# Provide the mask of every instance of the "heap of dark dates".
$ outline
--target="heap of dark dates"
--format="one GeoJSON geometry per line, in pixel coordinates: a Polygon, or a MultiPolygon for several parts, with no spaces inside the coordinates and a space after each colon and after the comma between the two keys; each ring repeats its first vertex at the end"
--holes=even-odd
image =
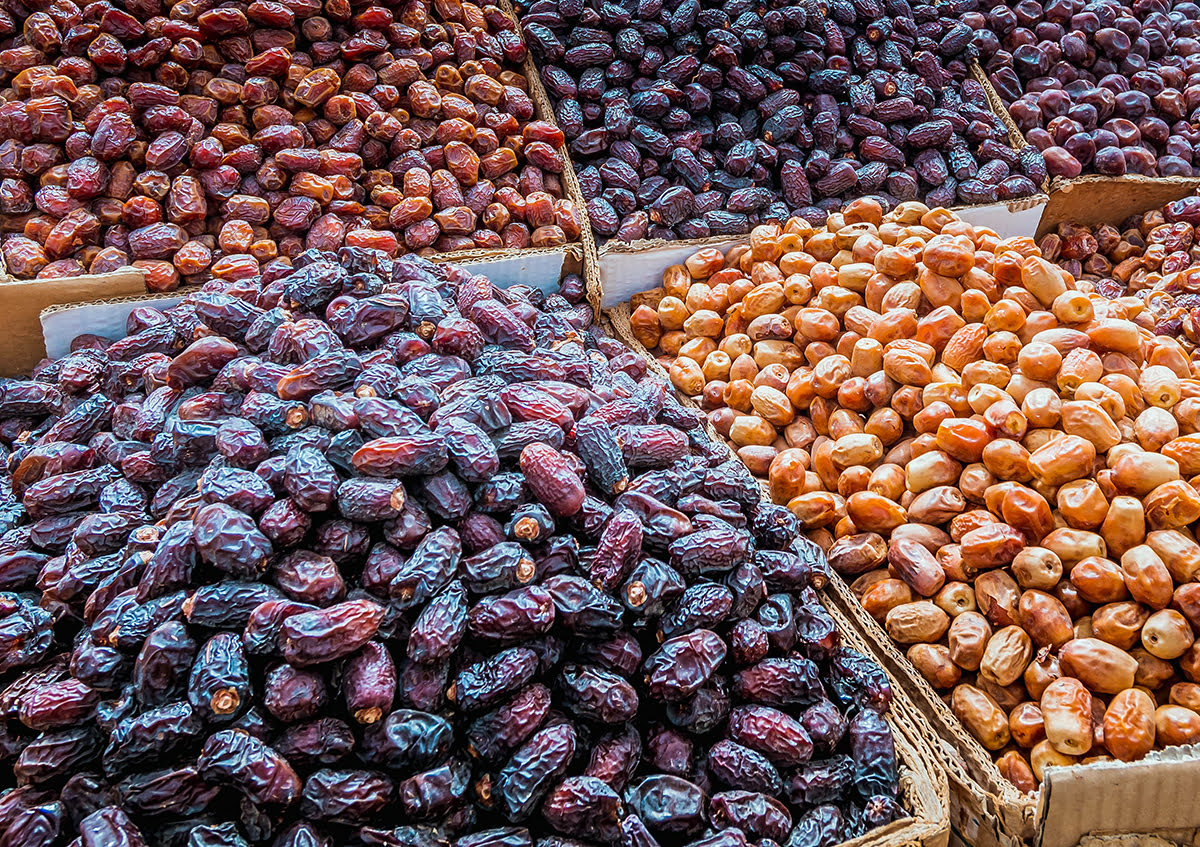
{"type": "Polygon", "coordinates": [[[827,578],[826,564],[786,508],[761,501],[758,485],[637,356],[595,328],[578,276],[548,297],[524,285],[503,290],[455,266],[343,247],[337,254],[303,251],[292,270],[247,284],[214,280],[169,309],[136,308],[120,341],[82,335],[63,359],[41,363],[32,379],[0,382],[0,438],[9,447],[0,560],[0,753],[9,786],[0,796],[0,845],[84,845],[495,847],[704,844],[708,847],[828,847],[904,816],[888,710],[893,691],[875,661],[846,647],[813,590],[827,578]]]}
{"type": "Polygon", "coordinates": [[[903,201],[922,200],[931,206],[981,204],[1033,195],[1047,176],[1039,150],[1013,150],[1002,120],[991,112],[984,90],[968,72],[972,32],[957,16],[979,5],[973,0],[937,6],[905,0],[844,0],[791,2],[627,0],[603,3],[580,0],[533,0],[520,17],[525,40],[538,64],[577,169],[595,234],[625,240],[745,234],[757,224],[798,214],[818,224],[847,200],[864,195],[880,195],[889,208],[903,201]]]}
{"type": "Polygon", "coordinates": [[[976,31],[972,39],[991,81],[1029,142],[1042,149],[1050,175],[1069,178],[1085,173],[1115,176],[1130,174],[1191,177],[1199,172],[1195,153],[1200,134],[1195,122],[1199,91],[1194,76],[1200,68],[1200,6],[1190,2],[1094,0],[1020,0],[966,15],[962,20],[976,31]]]}
{"type": "Polygon", "coordinates": [[[107,272],[131,264],[144,270],[150,290],[169,290],[184,282],[252,277],[277,258],[349,245],[396,253],[560,245],[580,239],[583,214],[565,195],[562,132],[535,117],[535,105],[520,67],[527,54],[515,23],[497,7],[453,0],[414,0],[366,6],[338,0],[266,0],[218,4],[208,0],[33,0],[0,8],[0,210],[7,268],[18,279],[107,272]]]}

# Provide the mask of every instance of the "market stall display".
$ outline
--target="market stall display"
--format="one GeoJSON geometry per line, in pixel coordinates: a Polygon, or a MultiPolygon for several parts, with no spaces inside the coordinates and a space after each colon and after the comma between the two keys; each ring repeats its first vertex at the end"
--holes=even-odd
{"type": "Polygon", "coordinates": [[[763,501],[757,483],[640,358],[596,328],[578,276],[548,297],[525,285],[503,290],[454,266],[344,247],[337,255],[306,250],[286,272],[251,293],[243,283],[211,283],[169,308],[135,307],[124,339],[81,336],[66,357],[42,363],[32,380],[0,384],[0,438],[13,443],[0,552],[3,760],[20,785],[0,796],[0,844],[79,833],[86,844],[247,844],[563,845],[580,843],[835,844],[893,823],[920,841],[945,831],[929,818],[930,778],[889,712],[892,684],[874,660],[843,642],[838,625],[813,594],[828,572],[788,509],[763,501]]]}
{"type": "Polygon", "coordinates": [[[395,253],[556,246],[579,241],[585,222],[564,181],[563,133],[551,122],[539,119],[522,66],[527,53],[514,21],[494,5],[410,2],[399,6],[264,0],[228,6],[186,2],[166,6],[156,0],[79,4],[66,0],[0,22],[9,35],[0,45],[0,212],[5,216],[3,254],[9,272],[19,279],[104,273],[131,264],[143,271],[151,291],[169,290],[184,282],[248,278],[309,248],[367,247],[395,253]]]}
{"type": "Polygon", "coordinates": [[[1200,772],[1200,629],[1200,264],[1195,61],[1200,6],[1147,0],[492,0],[14,0],[0,7],[0,304],[9,323],[0,362],[0,413],[0,847],[238,847],[835,847],[946,847],[948,825],[975,847],[1074,847],[1088,831],[1194,831],[1200,772]]]}
{"type": "Polygon", "coordinates": [[[1173,316],[1164,325],[1139,296],[1107,297],[1042,257],[1032,238],[1000,240],[944,211],[906,203],[887,214],[873,201],[860,199],[819,229],[802,220],[755,229],[748,243],[727,252],[704,250],[665,272],[662,288],[635,298],[628,326],[642,344],[659,352],[676,388],[697,399],[749,467],[766,480],[775,503],[785,503],[928,682],[946,693],[955,714],[985,747],[997,753],[1002,774],[1023,790],[1035,790],[1045,766],[1102,758],[1138,759],[1155,747],[1200,741],[1195,590],[1200,548],[1189,528],[1200,516],[1200,496],[1187,480],[1195,475],[1196,403],[1189,342],[1176,340],[1173,316]]]}

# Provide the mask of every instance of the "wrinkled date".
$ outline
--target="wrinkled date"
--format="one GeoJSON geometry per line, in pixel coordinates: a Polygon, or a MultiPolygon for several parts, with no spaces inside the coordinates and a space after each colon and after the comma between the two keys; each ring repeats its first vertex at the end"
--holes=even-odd
{"type": "MultiPolygon", "coordinates": [[[[153,845],[338,843],[530,847],[534,844],[678,843],[714,828],[735,847],[748,835],[782,842],[823,822],[808,807],[825,802],[849,838],[907,814],[896,802],[897,764],[886,713],[892,689],[873,661],[848,649],[811,588],[816,565],[789,549],[801,524],[785,509],[762,501],[755,483],[658,379],[630,366],[630,352],[597,330],[577,277],[549,296],[524,285],[502,289],[455,266],[353,248],[299,254],[296,271],[228,295],[198,290],[167,311],[139,307],[129,316],[127,337],[107,347],[86,336],[66,358],[41,365],[35,380],[0,383],[0,436],[14,485],[4,489],[0,607],[0,709],[6,718],[0,757],[21,785],[0,796],[3,842],[153,845]]],[[[370,7],[353,14],[367,40],[380,28],[418,41],[420,32],[370,7]]],[[[198,16],[203,30],[238,31],[242,12],[223,8],[198,16]]],[[[322,99],[328,79],[306,75],[295,90],[296,101],[322,99]]],[[[410,107],[432,110],[432,92],[413,83],[410,107]]],[[[258,2],[246,13],[269,18],[291,7],[258,2]]],[[[484,79],[463,86],[491,97],[484,79]]],[[[397,14],[415,26],[417,5],[397,14]]]]}

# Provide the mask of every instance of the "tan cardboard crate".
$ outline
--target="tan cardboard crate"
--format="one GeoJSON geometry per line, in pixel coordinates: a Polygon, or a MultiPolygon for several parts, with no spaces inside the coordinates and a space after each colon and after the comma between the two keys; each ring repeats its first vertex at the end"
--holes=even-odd
{"type": "Polygon", "coordinates": [[[46,355],[39,316],[43,309],[59,304],[92,302],[146,292],[142,273],[133,267],[106,274],[54,279],[16,280],[5,276],[0,279],[0,352],[0,376],[8,377],[26,374],[46,355]]]}
{"type": "MultiPolygon", "coordinates": [[[[951,826],[956,836],[973,847],[1074,847],[1088,834],[1134,833],[1178,839],[1184,834],[1183,844],[1200,847],[1200,803],[1195,799],[1200,790],[1200,746],[1161,751],[1138,763],[1117,763],[1048,769],[1041,791],[1025,796],[1001,776],[989,752],[969,733],[873,618],[865,612],[836,573],[821,593],[831,608],[839,609],[916,704],[939,752],[949,780],[951,826]]],[[[655,372],[664,373],[659,362],[633,336],[630,325],[629,297],[659,285],[664,268],[683,261],[690,252],[657,249],[638,255],[624,250],[631,273],[609,277],[601,260],[601,303],[617,303],[604,312],[615,335],[648,360],[655,372]]],[[[702,246],[727,247],[746,239],[707,240],[702,246]]],[[[678,395],[682,402],[694,405],[690,397],[678,395]]],[[[1129,215],[1154,207],[1128,210],[1129,215]]]]}

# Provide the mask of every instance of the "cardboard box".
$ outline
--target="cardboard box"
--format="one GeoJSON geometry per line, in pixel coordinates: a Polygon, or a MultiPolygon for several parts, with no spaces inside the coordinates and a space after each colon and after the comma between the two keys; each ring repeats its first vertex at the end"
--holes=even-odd
{"type": "Polygon", "coordinates": [[[46,355],[40,321],[41,310],[59,304],[74,304],[106,300],[145,292],[144,276],[136,269],[128,268],[106,274],[53,279],[17,280],[9,278],[0,279],[0,309],[3,331],[0,335],[0,376],[10,377],[26,374],[46,355]]]}
{"type": "MultiPolygon", "coordinates": [[[[746,236],[714,236],[706,238],[675,241],[645,240],[630,242],[609,241],[598,249],[598,264],[601,287],[600,309],[608,310],[628,300],[630,296],[661,285],[662,270],[673,264],[679,264],[698,250],[707,247],[715,247],[723,251],[746,240],[746,236]]],[[[1002,238],[1035,235],[1048,200],[1047,195],[1039,194],[1027,198],[978,206],[957,207],[952,210],[969,223],[994,229],[1002,238]]]]}
{"type": "Polygon", "coordinates": [[[1200,178],[1160,178],[1135,175],[1126,175],[1121,177],[1083,176],[1070,180],[1056,180],[1052,183],[1048,203],[1037,231],[1038,237],[1054,231],[1060,223],[1069,222],[1091,225],[1107,223],[1119,226],[1129,216],[1160,208],[1170,202],[1194,194],[1200,186],[1200,178]]]}
{"type": "MultiPolygon", "coordinates": [[[[145,289],[141,272],[130,267],[105,275],[86,275],[60,280],[8,280],[2,269],[3,259],[0,255],[0,309],[8,318],[8,331],[0,341],[0,377],[27,374],[45,355],[40,314],[51,306],[96,303],[104,307],[115,299],[143,293],[145,289]]],[[[565,167],[561,177],[565,196],[576,204],[584,223],[580,241],[558,247],[518,249],[487,249],[460,251],[433,255],[434,262],[452,262],[486,273],[495,283],[505,286],[537,280],[537,286],[550,291],[567,272],[584,274],[594,268],[596,250],[582,195],[568,152],[565,147],[562,151],[565,167]]],[[[522,69],[529,82],[529,94],[534,102],[536,118],[554,122],[554,112],[531,58],[527,58],[522,69]]],[[[502,0],[501,8],[515,20],[515,13],[508,0],[502,0]]],[[[117,313],[103,308],[96,312],[98,320],[117,313]]],[[[589,292],[598,291],[594,283],[588,287],[589,292]]]]}
{"type": "MultiPolygon", "coordinates": [[[[873,653],[910,696],[938,736],[932,741],[939,750],[949,780],[951,825],[956,838],[974,847],[1075,847],[1088,834],[1139,833],[1200,847],[1200,804],[1194,800],[1200,790],[1200,747],[1165,750],[1137,763],[1120,763],[1048,769],[1041,791],[1025,796],[1001,776],[990,754],[966,729],[880,626],[860,605],[845,582],[835,574],[821,594],[831,607],[837,608],[871,646],[873,653]]],[[[658,246],[640,255],[627,248],[617,251],[601,250],[602,302],[610,305],[605,314],[615,335],[649,360],[651,367],[662,373],[660,363],[631,335],[629,297],[659,285],[664,268],[679,262],[699,246],[729,247],[746,239],[708,240],[704,244],[658,246]]],[[[1143,212],[1162,204],[1155,203],[1139,208],[1121,209],[1122,215],[1143,212]]],[[[691,403],[690,398],[680,395],[681,402],[691,403]]]]}
{"type": "Polygon", "coordinates": [[[149,294],[145,292],[95,302],[56,304],[43,309],[39,317],[40,337],[48,357],[57,358],[67,354],[72,340],[81,334],[88,333],[99,335],[116,340],[127,336],[126,322],[130,313],[137,307],[148,306],[159,309],[166,309],[179,303],[188,293],[188,288],[162,294],[149,294]]]}
{"type": "Polygon", "coordinates": [[[674,264],[680,264],[698,250],[707,247],[715,247],[723,251],[746,240],[746,236],[715,236],[707,238],[677,241],[645,240],[630,242],[610,241],[599,249],[598,268],[601,288],[600,307],[606,311],[628,300],[632,295],[661,285],[663,269],[674,264]]]}
{"type": "Polygon", "coordinates": [[[1132,764],[1117,761],[1061,768],[1048,768],[1039,793],[1025,796],[1001,777],[989,753],[965,730],[936,691],[929,686],[874,619],[868,615],[841,580],[826,587],[825,596],[850,619],[872,644],[874,653],[892,673],[909,678],[908,691],[948,744],[946,764],[951,792],[951,824],[964,841],[976,847],[1075,847],[1086,835],[1135,834],[1160,837],[1190,845],[1200,843],[1200,805],[1194,800],[1200,788],[1200,746],[1168,748],[1132,764]]]}

